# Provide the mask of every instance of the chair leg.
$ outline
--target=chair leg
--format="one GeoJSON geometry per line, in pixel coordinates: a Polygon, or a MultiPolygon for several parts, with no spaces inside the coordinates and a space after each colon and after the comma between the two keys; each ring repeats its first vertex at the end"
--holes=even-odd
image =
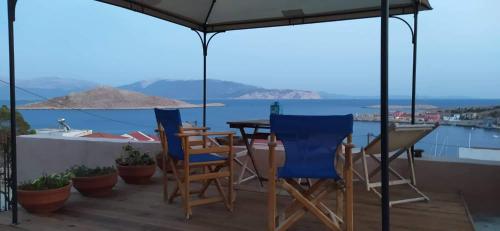
{"type": "MultiPolygon", "coordinates": [[[[363,181],[365,181],[364,177],[364,173],[361,173],[354,167],[358,161],[363,158],[363,152],[359,152],[361,153],[357,153],[356,156],[353,156],[353,172],[356,176],[357,179],[355,180],[353,178],[353,181],[358,181],[358,180],[363,181]]],[[[362,146],[361,149],[362,150],[363,150],[362,146]]],[[[363,166],[362,166],[363,168],[365,167],[363,166]]],[[[364,171],[364,169],[361,170],[364,171]]],[[[362,159],[361,161],[363,161],[362,159]]]]}
{"type": "Polygon", "coordinates": [[[411,152],[411,149],[408,149],[407,152],[407,158],[409,166],[411,182],[415,187],[416,185],[416,178],[414,166],[414,160],[413,156],[411,152]]]}
{"type": "Polygon", "coordinates": [[[370,191],[370,181],[368,169],[367,161],[366,157],[367,159],[366,153],[365,155],[364,150],[361,155],[362,155],[362,161],[364,174],[365,182],[366,187],[367,191],[370,191]]]}
{"type": "Polygon", "coordinates": [[[183,181],[184,190],[183,195],[184,193],[183,199],[185,212],[185,216],[186,220],[189,219],[191,214],[192,214],[190,204],[190,178],[189,180],[190,170],[189,166],[190,165],[185,164],[184,173],[184,183],[183,181]]]}
{"type": "Polygon", "coordinates": [[[179,193],[179,187],[177,184],[174,189],[174,191],[172,191],[170,196],[169,197],[168,203],[171,204],[172,204],[175,198],[180,195],[181,196],[183,197],[184,195],[181,193],[183,192],[179,193]]]}
{"type": "MultiPolygon", "coordinates": [[[[312,194],[316,192],[319,188],[323,187],[327,182],[326,180],[322,179],[320,179],[313,184],[309,189],[305,190],[296,182],[293,180],[289,179],[285,181],[288,183],[304,195],[304,196],[308,198],[312,198],[312,194]]],[[[294,201],[292,204],[287,207],[284,211],[285,211],[283,215],[286,217],[290,216],[290,214],[294,213],[296,210],[302,208],[301,204],[297,201],[294,201]]]]}
{"type": "MultiPolygon", "coordinates": [[[[306,198],[314,203],[324,214],[329,216],[336,226],[339,226],[338,220],[343,221],[323,203],[321,201],[322,197],[331,192],[333,187],[325,189],[324,185],[328,185],[329,181],[322,179],[319,180],[306,190],[297,182],[291,179],[287,179],[286,181],[306,198]],[[324,190],[317,191],[322,188],[324,190]]],[[[303,216],[307,212],[302,208],[304,207],[298,200],[294,200],[278,217],[279,225],[280,229],[285,229],[290,226],[303,216]],[[285,223],[290,222],[290,225],[285,223]]]]}
{"type": "Polygon", "coordinates": [[[276,231],[276,175],[275,156],[276,138],[275,134],[271,134],[271,139],[268,145],[269,147],[269,151],[268,162],[269,166],[268,183],[268,231],[276,231]]]}
{"type": "MultiPolygon", "coordinates": [[[[305,196],[292,186],[286,182],[282,180],[280,180],[280,182],[281,186],[287,190],[291,195],[295,199],[301,203],[305,208],[306,209],[314,215],[321,221],[331,230],[338,230],[340,231],[340,227],[336,225],[334,221],[333,221],[329,218],[317,207],[315,202],[319,202],[321,198],[319,195],[314,198],[313,201],[307,199],[305,196]]],[[[326,190],[322,192],[322,196],[326,195],[328,190],[326,190]]]]}
{"type": "Polygon", "coordinates": [[[167,167],[167,161],[171,160],[164,154],[162,154],[162,158],[163,174],[163,197],[164,201],[168,201],[169,197],[168,196],[168,182],[167,167]]]}
{"type": "MultiPolygon", "coordinates": [[[[325,211],[321,211],[321,209],[327,206],[320,202],[328,194],[334,190],[330,189],[326,189],[320,192],[314,197],[310,196],[306,197],[319,211],[325,215],[329,215],[329,218],[335,227],[338,227],[334,230],[339,230],[340,226],[337,220],[337,216],[330,211],[330,210],[326,208],[325,211]]],[[[299,204],[300,207],[286,217],[280,217],[279,223],[278,230],[286,230],[292,226],[296,222],[305,215],[307,210],[303,206],[303,204],[299,204]]]]}
{"type": "Polygon", "coordinates": [[[249,158],[246,158],[244,162],[236,158],[234,158],[234,160],[241,168],[238,175],[238,180],[237,178],[236,184],[240,184],[244,182],[252,179],[257,177],[256,173],[248,166],[249,160],[249,158]],[[246,177],[245,177],[245,173],[247,173],[251,175],[246,177]]]}
{"type": "Polygon", "coordinates": [[[227,187],[228,193],[227,192],[228,198],[227,198],[229,206],[229,211],[233,212],[234,206],[235,197],[234,190],[234,183],[233,185],[234,177],[234,161],[230,159],[228,161],[229,172],[228,189],[227,187]]]}
{"type": "Polygon", "coordinates": [[[232,208],[230,202],[231,204],[231,199],[228,199],[231,197],[226,196],[226,194],[223,189],[219,179],[214,179],[215,185],[220,195],[223,199],[223,201],[225,205],[227,210],[231,212],[232,212],[232,208]]]}
{"type": "MultiPolygon", "coordinates": [[[[342,189],[338,188],[336,194],[336,213],[339,214],[344,214],[345,210],[345,195],[342,191],[342,189]]],[[[343,221],[345,218],[345,216],[342,216],[343,221]]],[[[337,185],[336,187],[338,187],[337,185]]]]}
{"type": "Polygon", "coordinates": [[[353,210],[353,166],[351,149],[346,150],[346,157],[345,161],[344,174],[345,187],[344,194],[344,214],[345,216],[343,217],[346,230],[348,231],[352,231],[354,226],[353,215],[354,217],[353,210]]]}
{"type": "Polygon", "coordinates": [[[237,184],[241,184],[242,182],[242,180],[245,174],[245,170],[247,165],[247,161],[244,162],[244,163],[240,160],[236,158],[234,160],[241,168],[240,172],[238,176],[237,184]]]}

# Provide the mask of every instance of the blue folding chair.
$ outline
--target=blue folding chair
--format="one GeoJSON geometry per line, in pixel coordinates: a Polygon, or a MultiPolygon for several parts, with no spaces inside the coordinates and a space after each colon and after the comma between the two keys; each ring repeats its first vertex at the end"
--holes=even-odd
{"type": "Polygon", "coordinates": [[[179,196],[182,198],[185,211],[186,220],[192,215],[192,207],[207,204],[219,202],[224,202],[228,210],[232,212],[233,206],[233,184],[229,183],[226,196],[219,179],[223,178],[227,178],[228,182],[233,182],[233,132],[207,132],[208,128],[204,127],[197,127],[183,128],[180,113],[178,109],[172,110],[154,109],[157,121],[159,134],[162,146],[162,151],[164,171],[163,182],[164,180],[164,199],[172,203],[174,199],[179,196]],[[228,145],[222,146],[214,146],[210,144],[209,136],[227,136],[228,141],[228,145]],[[176,186],[169,196],[168,191],[167,163],[170,167],[176,182],[176,186]],[[210,197],[206,197],[207,190],[211,183],[214,183],[220,196],[210,197]],[[191,183],[196,181],[202,181],[201,188],[195,191],[191,189],[191,183]],[[199,199],[192,199],[190,194],[198,194],[199,199]],[[195,136],[202,139],[194,140],[195,136]],[[195,169],[201,169],[197,174],[195,169]]]}
{"type": "Polygon", "coordinates": [[[269,177],[268,205],[269,213],[268,230],[286,230],[309,211],[314,215],[331,230],[353,230],[353,202],[352,179],[352,146],[353,115],[332,116],[271,115],[270,120],[271,137],[269,144],[269,166],[270,170],[269,177]],[[276,182],[293,197],[293,203],[277,216],[276,199],[276,182]],[[282,167],[276,168],[275,156],[276,138],[283,142],[285,153],[285,162],[282,167]],[[334,212],[321,201],[325,196],[337,190],[337,197],[336,212],[334,212]],[[314,179],[314,183],[305,188],[296,179],[314,179]],[[342,151],[345,158],[338,158],[342,151]],[[341,217],[336,214],[343,213],[341,217]]]}

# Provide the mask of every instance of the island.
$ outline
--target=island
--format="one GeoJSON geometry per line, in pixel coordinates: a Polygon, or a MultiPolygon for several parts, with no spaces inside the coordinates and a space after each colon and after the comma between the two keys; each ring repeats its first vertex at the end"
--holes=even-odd
{"type": "MultiPolygon", "coordinates": [[[[155,96],[150,96],[140,93],[132,91],[119,89],[111,87],[102,86],[87,91],[72,93],[68,95],[59,97],[52,98],[42,102],[31,103],[19,106],[18,109],[51,109],[55,110],[60,109],[141,109],[164,108],[191,108],[202,107],[202,105],[189,103],[181,100],[171,99],[155,96]]],[[[210,103],[206,106],[224,106],[224,104],[218,103],[210,103]]]]}

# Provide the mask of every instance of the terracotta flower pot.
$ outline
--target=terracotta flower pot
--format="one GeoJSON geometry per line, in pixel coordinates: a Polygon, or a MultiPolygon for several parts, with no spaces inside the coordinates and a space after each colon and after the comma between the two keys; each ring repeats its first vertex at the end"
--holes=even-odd
{"type": "Polygon", "coordinates": [[[29,212],[34,213],[50,213],[62,208],[64,204],[68,199],[70,195],[71,183],[66,186],[57,189],[41,190],[37,191],[31,190],[22,190],[18,189],[17,192],[19,204],[29,212]]]}
{"type": "Polygon", "coordinates": [[[111,195],[113,187],[117,184],[117,176],[118,176],[117,172],[116,172],[105,175],[89,177],[76,177],[72,179],[73,185],[82,195],[92,197],[102,197],[111,195]]]}
{"type": "Polygon", "coordinates": [[[118,165],[117,167],[119,176],[127,183],[130,184],[147,184],[150,182],[150,178],[154,175],[156,168],[156,164],[151,164],[153,165],[131,166],[126,166],[118,165]]]}

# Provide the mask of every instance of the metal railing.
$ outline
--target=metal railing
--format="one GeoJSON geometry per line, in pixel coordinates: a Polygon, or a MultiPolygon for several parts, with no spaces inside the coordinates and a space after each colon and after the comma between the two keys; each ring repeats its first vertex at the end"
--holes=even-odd
{"type": "Polygon", "coordinates": [[[10,148],[10,139],[8,135],[4,133],[4,134],[0,133],[0,212],[8,211],[11,207],[12,203],[11,201],[12,195],[12,189],[11,184],[12,180],[11,175],[12,171],[11,167],[10,148]]]}

